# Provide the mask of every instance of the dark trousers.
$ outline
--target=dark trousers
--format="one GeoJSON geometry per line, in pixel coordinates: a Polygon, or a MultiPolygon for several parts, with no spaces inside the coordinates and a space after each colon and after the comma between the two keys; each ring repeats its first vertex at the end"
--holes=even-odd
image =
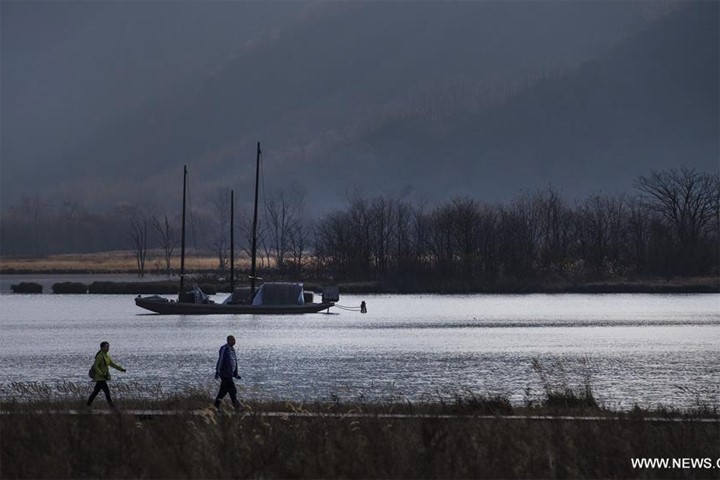
{"type": "Polygon", "coordinates": [[[237,391],[236,387],[232,378],[221,378],[221,383],[219,391],[215,400],[215,406],[218,407],[220,406],[220,401],[229,393],[232,402],[234,406],[238,406],[239,402],[237,398],[237,391]]]}
{"type": "Polygon", "coordinates": [[[106,381],[97,381],[94,389],[87,402],[87,406],[91,405],[95,398],[101,390],[104,392],[106,400],[112,408],[113,404],[110,393],[109,387],[106,381]]]}

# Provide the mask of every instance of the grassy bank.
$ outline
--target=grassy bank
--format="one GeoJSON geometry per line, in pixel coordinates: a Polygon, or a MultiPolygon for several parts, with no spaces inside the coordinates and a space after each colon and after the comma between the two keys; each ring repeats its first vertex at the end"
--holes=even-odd
{"type": "MultiPolygon", "coordinates": [[[[612,293],[649,293],[653,294],[710,293],[720,293],[720,280],[716,278],[688,278],[684,279],[665,280],[658,279],[599,281],[570,283],[566,282],[508,283],[466,283],[449,279],[441,284],[414,282],[408,285],[382,281],[372,282],[337,282],[341,293],[350,294],[409,294],[413,293],[462,294],[482,293],[487,294],[519,294],[542,293],[552,294],[569,293],[601,294],[612,293]]],[[[56,293],[135,294],[177,294],[179,289],[179,280],[162,280],[161,281],[95,282],[86,285],[78,282],[68,282],[53,284],[52,291],[56,293]]],[[[220,281],[215,280],[212,274],[201,275],[197,283],[208,294],[230,291],[230,285],[226,280],[220,281]]],[[[14,293],[42,293],[42,286],[35,283],[22,283],[11,286],[14,293]]],[[[323,286],[335,282],[329,281],[320,283],[312,282],[305,282],[306,290],[321,293],[323,286]]],[[[189,282],[194,282],[191,276],[189,282]]]]}
{"type": "Polygon", "coordinates": [[[520,294],[543,293],[551,294],[572,293],[650,293],[657,294],[680,293],[720,293],[720,278],[714,277],[668,278],[643,278],[633,279],[623,278],[604,280],[591,280],[561,281],[552,279],[519,281],[499,280],[495,282],[478,281],[474,282],[467,282],[459,279],[447,278],[440,281],[435,280],[402,282],[394,281],[340,282],[340,293],[369,293],[388,294],[419,293],[464,294],[482,293],[489,294],[520,294]]]}
{"type": "Polygon", "coordinates": [[[130,402],[122,407],[163,408],[180,409],[176,416],[147,416],[124,413],[113,415],[69,415],[41,413],[58,408],[80,408],[78,403],[48,402],[1,404],[0,408],[17,412],[2,417],[0,455],[3,478],[228,478],[232,477],[309,478],[623,478],[717,478],[717,469],[665,470],[633,469],[630,458],[712,458],[714,463],[720,455],[720,423],[682,422],[650,422],[642,419],[674,412],[637,410],[620,414],[593,406],[559,407],[546,404],[515,408],[501,398],[466,397],[443,403],[403,404],[334,403],[306,405],[283,402],[247,403],[245,413],[215,412],[205,397],[192,394],[156,402],[130,402]],[[309,417],[260,415],[263,411],[312,412],[323,414],[344,412],[436,414],[462,414],[461,418],[365,416],[361,418],[324,415],[309,417]],[[610,420],[509,419],[505,417],[480,418],[476,415],[525,415],[529,414],[609,416],[610,420]]]}

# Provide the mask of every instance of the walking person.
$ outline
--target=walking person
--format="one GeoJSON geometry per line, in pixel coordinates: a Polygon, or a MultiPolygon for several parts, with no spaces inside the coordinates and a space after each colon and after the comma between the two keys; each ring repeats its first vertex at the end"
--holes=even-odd
{"type": "Polygon", "coordinates": [[[238,374],[237,359],[234,347],[236,341],[233,335],[227,336],[227,343],[220,348],[219,353],[219,357],[216,366],[215,379],[221,379],[220,388],[214,403],[215,406],[219,411],[222,400],[228,392],[235,410],[239,411],[241,406],[237,398],[237,391],[233,378],[242,379],[238,374]]]}
{"type": "Polygon", "coordinates": [[[111,396],[108,384],[110,377],[109,367],[112,367],[122,372],[126,372],[126,369],[113,362],[108,353],[110,347],[109,342],[103,341],[100,345],[100,349],[95,356],[95,360],[92,367],[93,379],[96,383],[93,391],[87,401],[87,407],[91,406],[95,398],[101,390],[104,392],[106,400],[111,408],[115,409],[111,396]]]}

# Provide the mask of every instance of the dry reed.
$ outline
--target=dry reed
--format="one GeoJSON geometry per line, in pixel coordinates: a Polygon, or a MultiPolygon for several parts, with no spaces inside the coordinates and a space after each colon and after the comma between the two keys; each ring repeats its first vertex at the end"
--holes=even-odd
{"type": "MultiPolygon", "coordinates": [[[[2,396],[15,395],[15,400],[2,402],[0,409],[13,414],[0,417],[0,477],[5,478],[380,478],[675,478],[680,476],[717,479],[717,470],[633,470],[631,457],[672,458],[714,458],[720,457],[720,422],[644,422],[647,416],[718,416],[717,410],[689,413],[670,410],[611,412],[596,405],[548,402],[529,407],[512,407],[507,399],[460,392],[452,401],[413,403],[345,403],[336,398],[334,402],[306,404],[294,402],[246,402],[244,413],[236,414],[229,408],[218,413],[210,405],[212,392],[202,388],[167,397],[161,387],[130,384],[114,387],[123,409],[115,415],[63,415],[56,410],[66,408],[80,409],[88,387],[66,382],[53,388],[40,383],[7,385],[2,396]],[[513,419],[506,415],[590,415],[610,419],[593,421],[513,419]],[[177,414],[166,416],[126,413],[131,408],[174,409],[177,414]],[[261,415],[268,411],[316,413],[314,417],[261,415]],[[363,417],[328,415],[349,412],[370,414],[363,417]],[[424,416],[420,414],[459,414],[456,418],[424,416]],[[410,413],[408,417],[384,417],[384,413],[410,413]],[[52,398],[59,389],[65,398],[52,398]]],[[[107,408],[99,399],[97,409],[107,408]]]]}

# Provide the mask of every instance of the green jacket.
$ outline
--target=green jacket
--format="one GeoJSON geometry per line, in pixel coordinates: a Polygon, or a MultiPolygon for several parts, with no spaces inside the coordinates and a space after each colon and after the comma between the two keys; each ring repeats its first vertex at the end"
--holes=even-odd
{"type": "Polygon", "coordinates": [[[114,363],[109,355],[102,350],[97,352],[93,366],[95,372],[94,381],[103,381],[110,380],[109,366],[110,366],[120,371],[125,372],[126,370],[122,367],[114,363]]]}

